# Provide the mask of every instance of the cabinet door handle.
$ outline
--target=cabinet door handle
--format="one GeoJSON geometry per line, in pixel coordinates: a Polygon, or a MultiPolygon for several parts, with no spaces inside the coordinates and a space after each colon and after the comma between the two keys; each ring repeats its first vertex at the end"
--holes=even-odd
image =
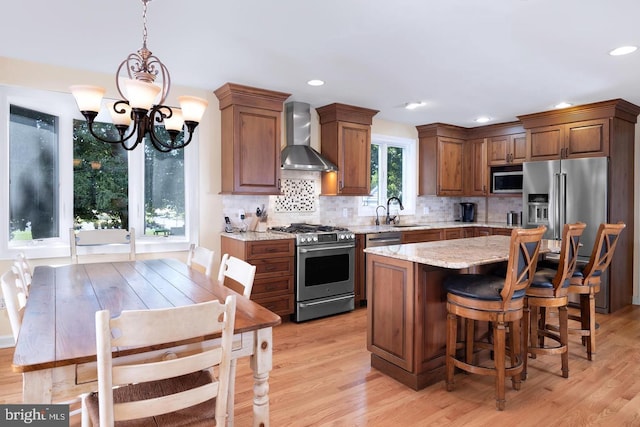
{"type": "Polygon", "coordinates": [[[278,178],[277,185],[278,190],[281,190],[281,180],[282,179],[278,178]]]}
{"type": "Polygon", "coordinates": [[[343,182],[341,179],[339,182],[339,190],[343,190],[344,186],[343,187],[343,182]]]}

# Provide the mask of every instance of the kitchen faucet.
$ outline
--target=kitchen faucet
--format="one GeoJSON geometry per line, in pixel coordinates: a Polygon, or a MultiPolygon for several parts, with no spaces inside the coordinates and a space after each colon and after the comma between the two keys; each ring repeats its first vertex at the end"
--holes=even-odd
{"type": "Polygon", "coordinates": [[[404,210],[404,208],[400,199],[399,198],[394,196],[394,197],[389,197],[387,201],[386,214],[387,212],[386,217],[385,224],[389,224],[396,219],[397,215],[394,215],[392,219],[391,215],[390,217],[389,210],[390,201],[395,200],[399,203],[400,210],[404,210]]]}
{"type": "Polygon", "coordinates": [[[376,207],[376,217],[375,224],[376,226],[380,225],[378,210],[378,209],[382,207],[382,208],[386,210],[386,208],[382,205],[380,205],[376,207]]]}

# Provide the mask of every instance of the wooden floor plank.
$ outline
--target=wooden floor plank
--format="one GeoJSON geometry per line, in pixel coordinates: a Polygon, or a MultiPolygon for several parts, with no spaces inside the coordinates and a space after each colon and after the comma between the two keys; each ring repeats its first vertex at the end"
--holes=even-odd
{"type": "MultiPolygon", "coordinates": [[[[594,361],[589,362],[577,336],[570,336],[569,379],[561,378],[560,357],[540,356],[529,363],[529,376],[518,392],[507,385],[506,410],[501,412],[495,410],[493,378],[457,373],[455,391],[446,392],[443,381],[419,391],[412,390],[370,367],[370,355],[366,349],[366,309],[298,324],[286,323],[274,328],[274,368],[270,376],[269,391],[272,426],[496,426],[500,425],[535,426],[640,426],[640,306],[629,306],[611,315],[598,314],[598,352],[594,361]]],[[[236,383],[236,427],[252,426],[253,377],[247,360],[239,360],[236,383]]],[[[10,370],[12,349],[1,349],[0,354],[0,403],[15,403],[20,401],[21,377],[10,370]]],[[[80,425],[74,419],[72,425],[80,425]]]]}

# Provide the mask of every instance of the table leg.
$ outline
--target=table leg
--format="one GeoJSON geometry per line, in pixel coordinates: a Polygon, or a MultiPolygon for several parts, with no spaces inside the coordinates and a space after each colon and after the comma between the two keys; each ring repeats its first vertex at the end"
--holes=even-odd
{"type": "Polygon", "coordinates": [[[51,369],[42,369],[44,370],[31,371],[23,373],[23,403],[42,404],[52,403],[53,374],[51,369]]]}
{"type": "Polygon", "coordinates": [[[272,368],[272,327],[260,329],[255,332],[254,351],[250,362],[254,375],[254,396],[253,403],[254,427],[269,427],[269,400],[268,395],[269,387],[268,383],[269,373],[272,368]]]}

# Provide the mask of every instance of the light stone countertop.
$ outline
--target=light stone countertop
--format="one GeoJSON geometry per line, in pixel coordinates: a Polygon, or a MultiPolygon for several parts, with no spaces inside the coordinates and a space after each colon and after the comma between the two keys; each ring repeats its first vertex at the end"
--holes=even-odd
{"type": "Polygon", "coordinates": [[[290,234],[278,232],[269,232],[271,231],[263,232],[248,231],[246,232],[236,232],[228,233],[224,232],[220,235],[237,240],[244,241],[257,241],[272,240],[291,239],[295,239],[295,234],[290,234]]]}
{"type": "MultiPolygon", "coordinates": [[[[393,231],[400,232],[404,231],[434,229],[449,228],[477,227],[514,228],[519,228],[522,226],[509,226],[504,223],[478,222],[471,222],[471,223],[447,221],[448,222],[437,222],[421,224],[399,224],[402,226],[386,225],[375,225],[353,226],[341,225],[344,227],[357,234],[379,233],[393,231]]],[[[242,232],[235,231],[231,233],[222,232],[220,236],[225,236],[237,240],[246,241],[276,240],[281,239],[295,239],[295,235],[286,233],[266,231],[268,232],[254,232],[252,231],[242,232]]]]}
{"type": "Polygon", "coordinates": [[[396,225],[390,225],[382,224],[378,226],[374,225],[346,226],[349,230],[359,234],[379,233],[393,231],[400,232],[404,231],[432,229],[451,228],[480,227],[509,228],[521,228],[521,225],[510,226],[505,223],[493,222],[471,222],[449,221],[444,221],[442,222],[433,222],[420,224],[408,223],[396,225]]]}
{"type": "MultiPolygon", "coordinates": [[[[392,258],[445,268],[460,269],[508,260],[510,237],[506,236],[495,235],[470,238],[385,246],[366,248],[364,252],[370,254],[376,254],[392,258]]],[[[559,241],[551,240],[542,240],[541,253],[559,251],[559,241]]]]}

